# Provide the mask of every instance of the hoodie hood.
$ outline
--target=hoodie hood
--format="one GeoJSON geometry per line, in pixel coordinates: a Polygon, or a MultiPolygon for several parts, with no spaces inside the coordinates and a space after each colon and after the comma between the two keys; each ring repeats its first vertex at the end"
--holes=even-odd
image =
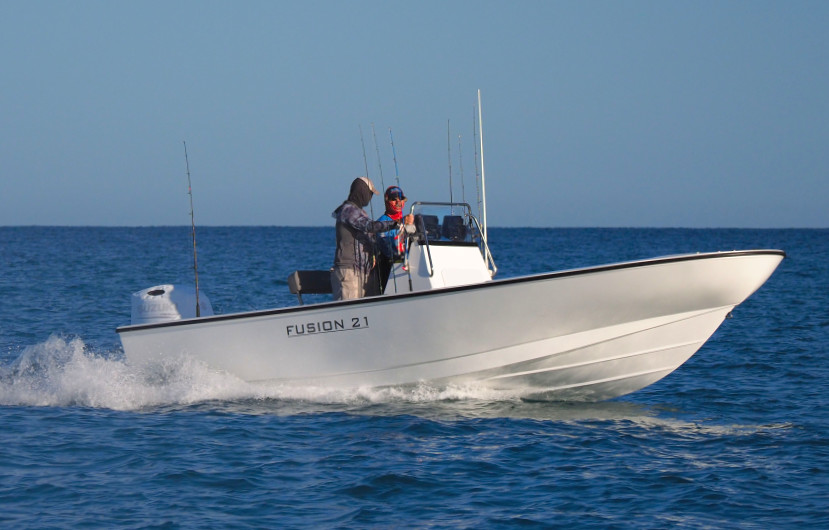
{"type": "Polygon", "coordinates": [[[367,183],[365,178],[357,178],[352,182],[348,198],[347,200],[354,203],[361,208],[363,208],[369,204],[374,193],[367,183]]]}

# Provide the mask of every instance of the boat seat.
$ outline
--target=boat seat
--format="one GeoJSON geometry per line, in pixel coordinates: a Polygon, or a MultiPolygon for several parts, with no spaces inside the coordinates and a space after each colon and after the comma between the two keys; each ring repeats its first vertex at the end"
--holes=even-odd
{"type": "Polygon", "coordinates": [[[446,215],[443,219],[443,237],[452,241],[463,241],[466,239],[467,231],[467,227],[465,226],[463,217],[458,215],[446,215]]]}
{"type": "Polygon", "coordinates": [[[417,214],[415,217],[415,224],[417,231],[417,237],[420,242],[424,242],[427,236],[429,240],[438,240],[441,236],[441,230],[438,218],[436,215],[429,215],[417,214]]]}
{"type": "Polygon", "coordinates": [[[300,305],[303,304],[302,294],[332,294],[331,279],[331,270],[297,270],[288,276],[288,283],[290,292],[296,294],[300,305]]]}

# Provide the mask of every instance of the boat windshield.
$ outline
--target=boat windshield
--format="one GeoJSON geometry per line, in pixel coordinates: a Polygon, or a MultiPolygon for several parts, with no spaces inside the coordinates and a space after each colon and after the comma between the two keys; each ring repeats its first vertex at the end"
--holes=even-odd
{"type": "Polygon", "coordinates": [[[482,240],[480,226],[477,220],[471,212],[471,207],[466,203],[414,202],[409,213],[414,214],[416,231],[415,238],[422,243],[444,243],[473,244],[478,245],[482,240]]]}

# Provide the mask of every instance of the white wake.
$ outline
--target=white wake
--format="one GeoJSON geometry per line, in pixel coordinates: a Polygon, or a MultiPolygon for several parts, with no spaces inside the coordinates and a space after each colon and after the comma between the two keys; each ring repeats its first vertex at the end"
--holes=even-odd
{"type": "Polygon", "coordinates": [[[274,383],[248,383],[228,373],[218,372],[191,358],[168,359],[155,364],[139,367],[128,364],[120,352],[94,352],[81,339],[53,336],[42,343],[27,347],[17,359],[0,367],[0,406],[75,406],[124,410],[136,410],[164,406],[189,405],[213,401],[272,400],[300,401],[309,403],[351,405],[389,403],[428,403],[461,400],[477,400],[498,401],[514,399],[513,395],[484,388],[466,387],[437,388],[426,385],[384,388],[337,389],[312,386],[297,386],[274,383]]]}

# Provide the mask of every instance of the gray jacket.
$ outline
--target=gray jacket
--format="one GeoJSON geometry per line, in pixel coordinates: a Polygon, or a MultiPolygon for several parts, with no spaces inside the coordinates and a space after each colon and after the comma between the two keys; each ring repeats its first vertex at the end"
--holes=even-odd
{"type": "Polygon", "coordinates": [[[347,200],[333,212],[332,216],[336,218],[336,240],[337,244],[334,260],[334,268],[352,268],[356,271],[368,274],[373,266],[373,258],[375,238],[374,234],[390,230],[398,226],[397,221],[373,221],[363,209],[353,202],[347,200]]]}

